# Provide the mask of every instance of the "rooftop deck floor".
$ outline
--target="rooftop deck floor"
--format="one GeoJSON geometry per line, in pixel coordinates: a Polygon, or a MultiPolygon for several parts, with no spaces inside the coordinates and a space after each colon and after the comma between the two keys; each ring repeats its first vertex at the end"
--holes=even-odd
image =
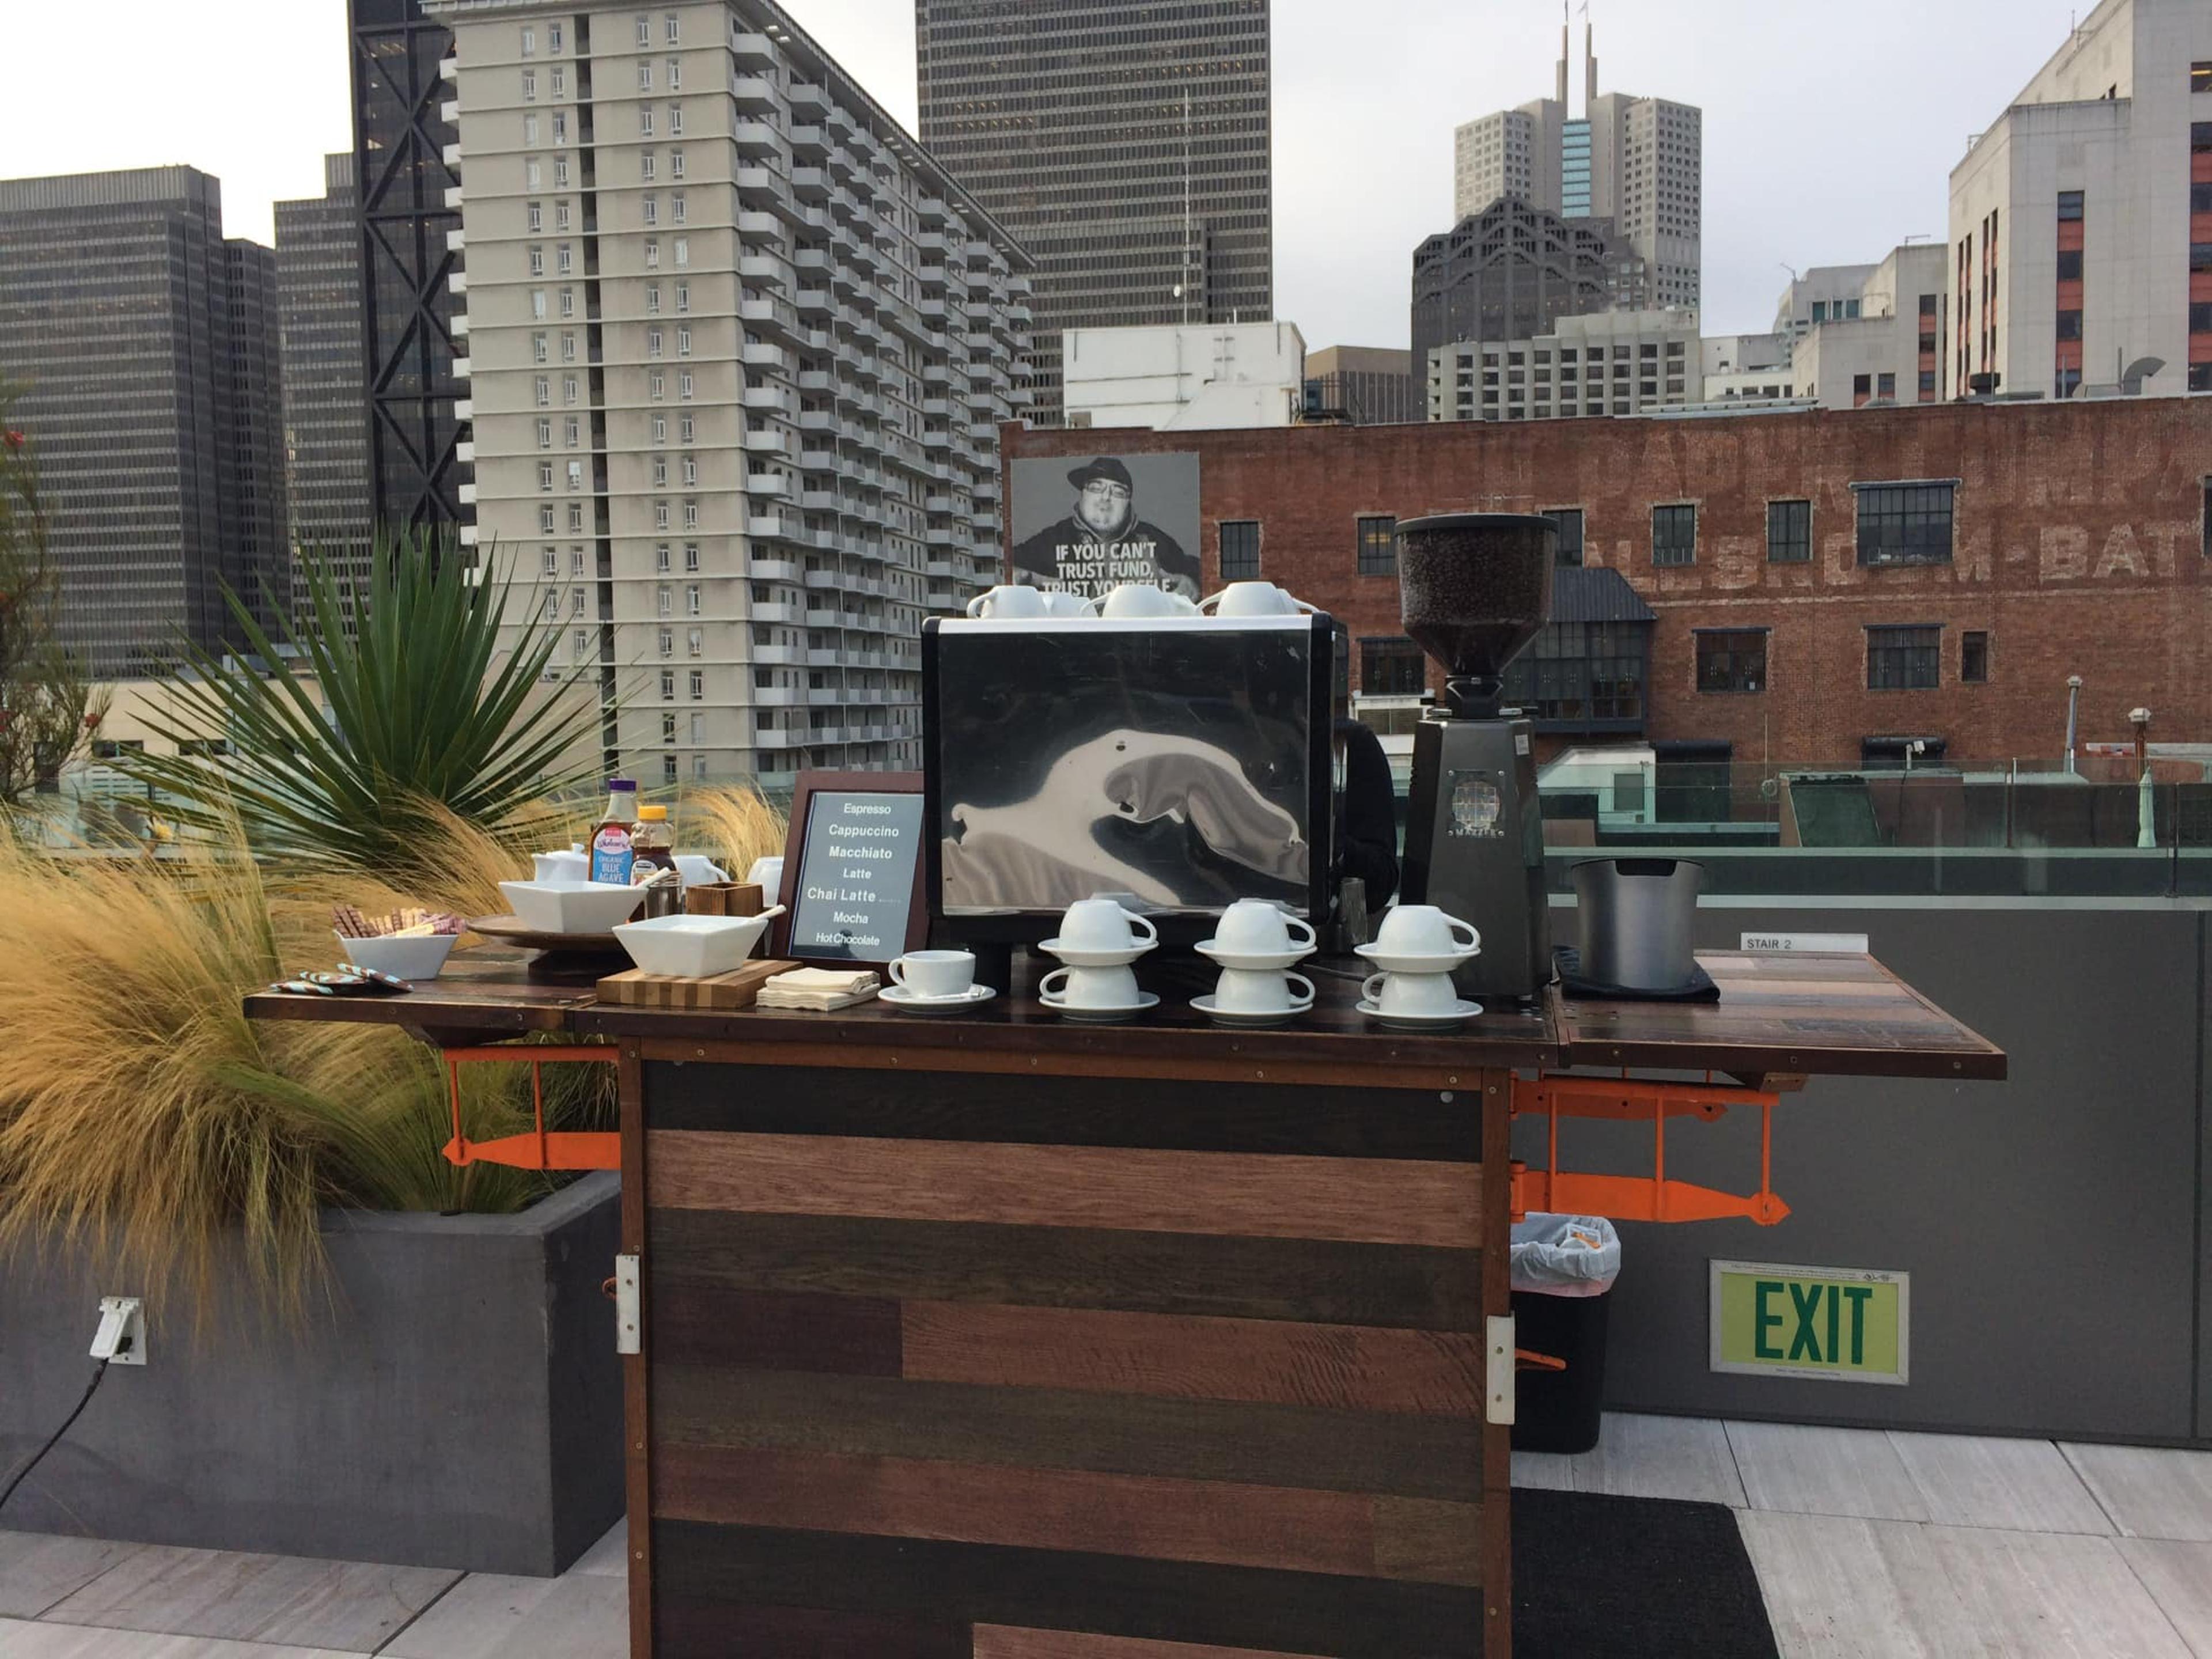
{"type": "MultiPolygon", "coordinates": [[[[1518,1455],[1516,1484],[1724,1504],[1736,1511],[1784,1655],[1791,1659],[1930,1659],[1972,1652],[2027,1659],[2094,1655],[2118,1659],[2212,1659],[2212,1453],[1638,1416],[1613,1415],[1599,1449],[1584,1456],[1518,1455]]],[[[0,1532],[0,1659],[623,1659],[627,1632],[622,1537],[617,1528],[561,1579],[542,1580],[161,1547],[0,1532]]]]}

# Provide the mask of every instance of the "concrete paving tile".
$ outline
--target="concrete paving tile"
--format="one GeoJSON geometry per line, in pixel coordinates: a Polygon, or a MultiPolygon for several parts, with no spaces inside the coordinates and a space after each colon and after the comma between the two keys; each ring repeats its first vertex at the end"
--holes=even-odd
{"type": "Polygon", "coordinates": [[[2033,1532],[2111,1534],[2116,1529],[2063,1454],[2049,1441],[1911,1433],[1891,1431],[1889,1440],[1927,1505],[1929,1520],[1941,1524],[2033,1532]]]}
{"type": "Polygon", "coordinates": [[[1736,1509],[1747,1502],[1724,1427],[1718,1420],[1609,1413],[1604,1417],[1600,1443],[1592,1452],[1571,1459],[1576,1490],[1594,1493],[1716,1503],[1736,1509]]]}
{"type": "Polygon", "coordinates": [[[32,1623],[0,1620],[0,1659],[359,1659],[358,1656],[335,1650],[47,1623],[32,1623]]]}
{"type": "Polygon", "coordinates": [[[162,1547],[142,1547],[47,1612],[54,1622],[371,1653],[461,1576],[456,1571],[162,1547]]]}
{"type": "Polygon", "coordinates": [[[568,1572],[613,1576],[627,1576],[628,1523],[626,1520],[617,1523],[598,1542],[570,1567],[568,1572]]]}
{"type": "Polygon", "coordinates": [[[0,1618],[33,1619],[79,1589],[140,1547],[137,1545],[41,1534],[0,1532],[0,1618]]]}
{"type": "Polygon", "coordinates": [[[1511,1457],[1510,1484],[1516,1486],[1560,1491],[1574,1491],[1574,1458],[1560,1454],[1522,1451],[1513,1451],[1511,1457]]]}
{"type": "Polygon", "coordinates": [[[1725,1427],[1749,1506],[1759,1510],[1905,1521],[1929,1520],[1927,1505],[1886,1433],[1877,1431],[1731,1421],[1725,1427]]]}
{"type": "Polygon", "coordinates": [[[1784,1659],[2192,1659],[2188,1648],[2111,1540],[2076,1534],[2031,1534],[1848,1517],[1751,1510],[1738,1516],[1784,1659]]]}
{"type": "Polygon", "coordinates": [[[2212,1659],[2212,1544],[2124,1538],[2116,1547],[2198,1659],[2212,1659]]]}
{"type": "Polygon", "coordinates": [[[2212,1452],[2069,1443],[2060,1449],[2124,1535],[2203,1542],[2212,1541],[2212,1452]]]}
{"type": "Polygon", "coordinates": [[[553,1581],[473,1575],[465,1579],[382,1652],[386,1659],[627,1659],[629,1635],[626,1581],[602,1574],[572,1575],[553,1581]]]}

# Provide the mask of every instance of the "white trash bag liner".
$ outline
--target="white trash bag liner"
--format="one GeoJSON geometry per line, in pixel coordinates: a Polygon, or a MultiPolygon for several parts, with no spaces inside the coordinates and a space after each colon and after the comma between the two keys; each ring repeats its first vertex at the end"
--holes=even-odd
{"type": "Polygon", "coordinates": [[[1612,1223],[1601,1218],[1532,1212],[1510,1230],[1510,1276],[1511,1290],[1575,1297],[1589,1297],[1607,1292],[1619,1274],[1621,1255],[1620,1238],[1612,1223]]]}

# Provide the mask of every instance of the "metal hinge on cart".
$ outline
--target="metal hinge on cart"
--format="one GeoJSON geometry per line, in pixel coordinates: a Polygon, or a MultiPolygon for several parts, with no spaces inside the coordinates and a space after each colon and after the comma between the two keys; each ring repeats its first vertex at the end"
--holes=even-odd
{"type": "Polygon", "coordinates": [[[1771,1114],[1780,1097],[1776,1091],[1713,1082],[1710,1073],[1703,1083],[1670,1083],[1634,1078],[1546,1074],[1513,1080],[1511,1115],[1541,1115],[1549,1120],[1546,1165],[1534,1170],[1517,1160],[1512,1165],[1511,1214],[1516,1221],[1529,1211],[1592,1215],[1620,1220],[1676,1223],[1746,1218],[1761,1225],[1775,1225],[1789,1215],[1790,1207],[1771,1189],[1771,1114]],[[1666,1124],[1668,1118],[1689,1116],[1716,1122],[1733,1106],[1756,1106],[1760,1111],[1760,1183],[1757,1193],[1741,1195],[1670,1179],[1666,1176],[1666,1124]],[[1651,1123],[1654,1134],[1653,1172],[1648,1176],[1611,1176],[1561,1170],[1559,1165],[1558,1125],[1561,1116],[1651,1123]]]}

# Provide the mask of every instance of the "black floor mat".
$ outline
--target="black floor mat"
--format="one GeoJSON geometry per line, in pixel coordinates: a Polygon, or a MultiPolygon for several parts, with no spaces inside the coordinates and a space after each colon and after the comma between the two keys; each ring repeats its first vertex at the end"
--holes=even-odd
{"type": "Polygon", "coordinates": [[[1730,1510],[1721,1505],[1516,1488],[1511,1496],[1515,1659],[1777,1659],[1778,1651],[1753,1566],[1730,1510]]]}

